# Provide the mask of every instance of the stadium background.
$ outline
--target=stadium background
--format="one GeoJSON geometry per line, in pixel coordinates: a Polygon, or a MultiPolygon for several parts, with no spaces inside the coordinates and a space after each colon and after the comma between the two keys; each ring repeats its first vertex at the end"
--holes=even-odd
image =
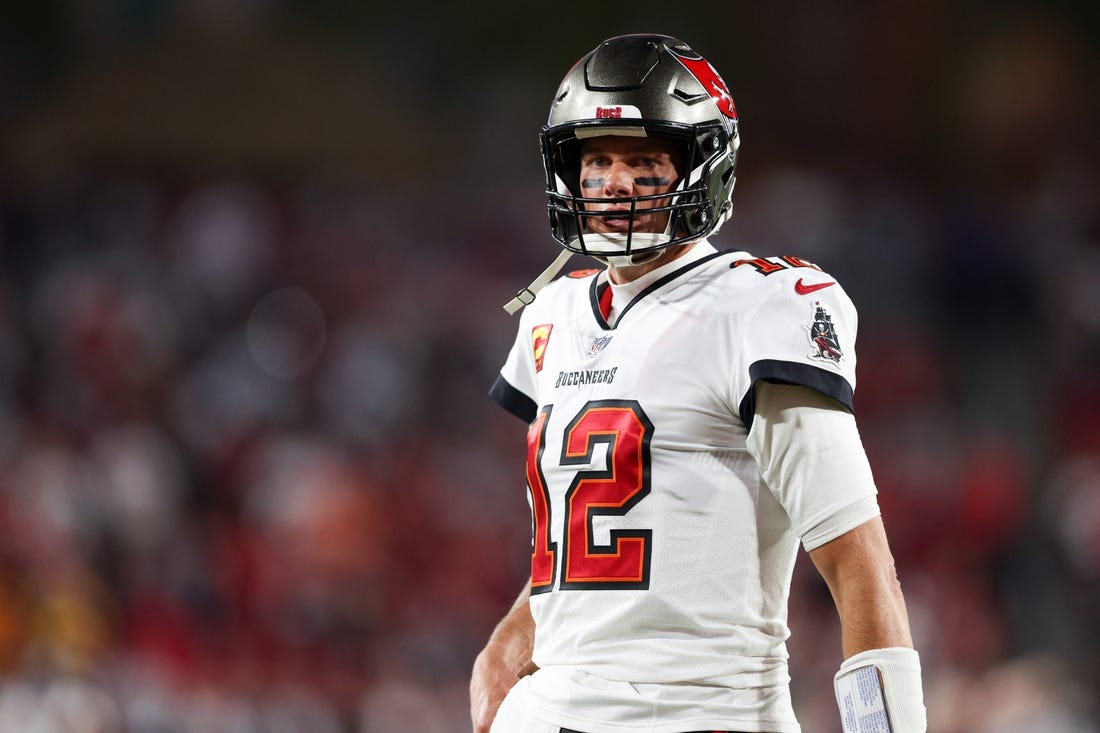
{"type": "MultiPolygon", "coordinates": [[[[448,733],[468,730],[466,686],[472,658],[524,579],[529,525],[522,483],[522,428],[485,397],[514,332],[500,305],[552,258],[535,137],[566,67],[605,36],[649,30],[682,36],[721,70],[741,111],[743,142],[734,215],[717,244],[817,260],[842,281],[860,308],[858,413],[923,658],[931,729],[942,733],[1097,732],[1100,661],[1100,177],[1096,83],[1100,6],[1084,2],[924,2],[656,3],[442,3],[430,8],[314,0],[46,0],[3,4],[0,20],[0,731],[448,733]]],[[[802,558],[791,597],[793,691],[807,733],[837,731],[829,681],[840,657],[829,594],[802,558]]]]}

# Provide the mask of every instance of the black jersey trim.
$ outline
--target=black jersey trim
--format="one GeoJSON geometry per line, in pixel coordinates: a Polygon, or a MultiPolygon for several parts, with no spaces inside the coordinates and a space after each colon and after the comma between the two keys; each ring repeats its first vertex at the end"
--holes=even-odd
{"type": "Polygon", "coordinates": [[[740,417],[746,428],[750,428],[755,414],[755,383],[761,381],[810,387],[837,401],[850,412],[854,412],[853,405],[853,388],[845,378],[838,374],[803,363],[767,359],[755,362],[749,367],[750,387],[742,399],[739,408],[740,417]]]}
{"type": "Polygon", "coordinates": [[[533,400],[510,384],[502,375],[498,375],[489,392],[490,396],[503,408],[527,423],[533,422],[537,414],[537,405],[533,400]]]}

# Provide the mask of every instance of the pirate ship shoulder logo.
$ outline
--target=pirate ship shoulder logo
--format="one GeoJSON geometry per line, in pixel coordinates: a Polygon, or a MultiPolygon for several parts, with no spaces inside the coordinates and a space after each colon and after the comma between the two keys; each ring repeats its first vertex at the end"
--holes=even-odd
{"type": "Polygon", "coordinates": [[[804,327],[808,332],[809,339],[813,349],[809,354],[810,358],[830,361],[834,363],[839,363],[843,356],[835,326],[830,315],[820,301],[816,301],[813,305],[814,311],[812,323],[804,327]]]}

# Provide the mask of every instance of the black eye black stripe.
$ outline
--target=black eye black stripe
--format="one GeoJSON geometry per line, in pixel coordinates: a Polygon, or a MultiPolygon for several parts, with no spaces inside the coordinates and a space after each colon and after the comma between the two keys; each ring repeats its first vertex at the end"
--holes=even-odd
{"type": "MultiPolygon", "coordinates": [[[[661,186],[670,184],[668,177],[638,177],[634,179],[635,185],[642,186],[661,186]]],[[[582,188],[601,188],[606,182],[604,178],[591,178],[580,181],[582,188]]]]}

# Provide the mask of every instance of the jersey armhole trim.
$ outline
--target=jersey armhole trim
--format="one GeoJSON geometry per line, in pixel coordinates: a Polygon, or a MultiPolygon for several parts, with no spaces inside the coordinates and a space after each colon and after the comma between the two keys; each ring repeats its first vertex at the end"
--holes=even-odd
{"type": "Polygon", "coordinates": [[[842,376],[807,364],[777,360],[766,359],[755,362],[749,367],[750,385],[739,406],[739,413],[746,430],[750,429],[755,415],[755,384],[759,381],[805,386],[816,390],[837,401],[848,411],[854,413],[853,404],[854,391],[850,383],[842,376]]]}
{"type": "Polygon", "coordinates": [[[532,422],[537,414],[537,405],[532,399],[509,383],[502,375],[498,375],[489,392],[490,396],[503,408],[526,423],[532,422]]]}

